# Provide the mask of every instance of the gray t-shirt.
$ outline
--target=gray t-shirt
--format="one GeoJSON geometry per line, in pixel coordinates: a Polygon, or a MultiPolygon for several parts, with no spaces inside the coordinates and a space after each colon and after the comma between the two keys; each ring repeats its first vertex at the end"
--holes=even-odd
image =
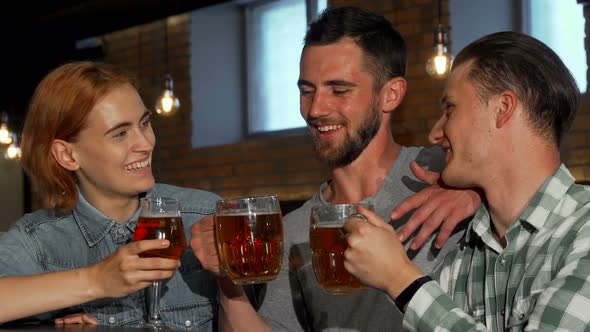
{"type": "MultiPolygon", "coordinates": [[[[322,331],[396,331],[402,329],[402,315],[388,296],[381,291],[370,289],[347,295],[332,295],[321,289],[313,273],[309,243],[310,209],[316,205],[327,204],[321,194],[327,186],[325,182],[320,189],[320,193],[316,194],[301,207],[284,217],[284,232],[285,238],[282,268],[278,278],[264,286],[258,300],[260,305],[258,312],[271,326],[274,331],[299,331],[303,330],[322,331]]],[[[438,148],[403,147],[399,156],[377,194],[362,201],[374,205],[376,212],[386,220],[393,208],[406,198],[428,186],[415,178],[408,165],[413,160],[433,171],[440,171],[444,166],[444,153],[438,148]]],[[[455,233],[441,251],[436,250],[433,245],[434,235],[420,250],[407,253],[425,273],[429,273],[439,261],[456,243],[464,232],[460,231],[455,233]]],[[[403,218],[390,222],[398,231],[410,216],[406,214],[403,218]]]]}

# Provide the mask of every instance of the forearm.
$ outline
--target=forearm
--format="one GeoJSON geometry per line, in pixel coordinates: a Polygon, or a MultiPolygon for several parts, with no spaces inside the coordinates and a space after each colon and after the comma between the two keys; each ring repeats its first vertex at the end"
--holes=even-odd
{"type": "Polygon", "coordinates": [[[235,285],[229,278],[218,278],[220,307],[219,328],[220,331],[272,331],[266,323],[257,313],[251,304],[242,287],[235,285]]]}
{"type": "Polygon", "coordinates": [[[61,272],[57,272],[28,276],[9,276],[0,278],[0,323],[14,320],[54,310],[65,308],[87,302],[98,298],[97,295],[89,281],[88,272],[88,268],[80,268],[61,272]]]}
{"type": "Polygon", "coordinates": [[[410,331],[433,331],[436,329],[441,328],[447,331],[487,331],[486,325],[476,322],[474,318],[457,306],[450,296],[445,293],[436,282],[432,281],[423,286],[418,290],[410,301],[405,311],[403,324],[406,329],[410,331]]]}

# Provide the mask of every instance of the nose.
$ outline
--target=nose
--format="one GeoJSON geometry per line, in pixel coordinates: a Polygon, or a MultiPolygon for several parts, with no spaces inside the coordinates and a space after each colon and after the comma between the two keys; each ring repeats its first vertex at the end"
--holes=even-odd
{"type": "Polygon", "coordinates": [[[322,92],[318,89],[314,93],[312,98],[310,98],[308,107],[308,111],[307,118],[319,118],[325,116],[329,113],[329,108],[326,103],[326,99],[322,92]]]}
{"type": "Polygon", "coordinates": [[[153,131],[151,127],[147,128],[137,128],[135,138],[133,142],[133,150],[140,152],[152,152],[154,148],[155,142],[155,136],[153,131]]]}
{"type": "Polygon", "coordinates": [[[428,137],[431,144],[441,144],[443,140],[444,135],[444,131],[443,128],[446,122],[446,117],[444,113],[437,121],[432,128],[430,132],[428,137]]]}

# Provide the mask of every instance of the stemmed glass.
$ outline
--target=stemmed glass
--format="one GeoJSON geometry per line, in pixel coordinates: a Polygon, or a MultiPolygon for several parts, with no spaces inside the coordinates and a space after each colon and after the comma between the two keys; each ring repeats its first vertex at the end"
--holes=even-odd
{"type": "MultiPolygon", "coordinates": [[[[179,259],[187,247],[186,239],[180,211],[180,204],[178,200],[172,198],[154,197],[140,199],[141,211],[134,234],[133,241],[153,239],[166,239],[170,241],[170,246],[166,248],[146,251],[139,254],[140,257],[157,257],[173,259],[179,259]]],[[[161,281],[154,281],[152,285],[147,289],[149,313],[148,321],[138,326],[159,330],[164,330],[169,329],[160,318],[160,301],[161,281]]]]}

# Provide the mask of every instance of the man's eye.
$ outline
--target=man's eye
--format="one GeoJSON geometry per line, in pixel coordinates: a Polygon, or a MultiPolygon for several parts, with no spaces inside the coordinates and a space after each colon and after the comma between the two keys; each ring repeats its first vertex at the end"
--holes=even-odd
{"type": "Polygon", "coordinates": [[[307,96],[313,93],[313,91],[311,90],[300,89],[300,95],[303,96],[307,96]]]}
{"type": "Polygon", "coordinates": [[[351,90],[349,89],[334,89],[333,92],[334,95],[342,95],[347,93],[351,90]]]}
{"type": "Polygon", "coordinates": [[[455,106],[454,104],[450,103],[449,104],[448,102],[443,105],[443,109],[447,114],[452,112],[454,110],[455,106]]]}
{"type": "Polygon", "coordinates": [[[151,118],[148,118],[142,122],[142,126],[145,127],[147,127],[151,125],[151,118]]]}

